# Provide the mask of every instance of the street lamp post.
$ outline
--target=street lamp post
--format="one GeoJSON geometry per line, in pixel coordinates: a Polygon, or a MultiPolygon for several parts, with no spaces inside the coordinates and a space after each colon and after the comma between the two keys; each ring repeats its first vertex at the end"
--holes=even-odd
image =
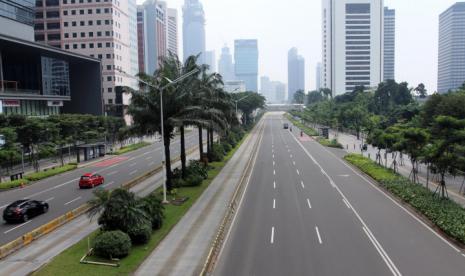
{"type": "MultiPolygon", "coordinates": [[[[250,94],[238,100],[233,100],[235,101],[236,111],[236,117],[238,114],[238,103],[243,100],[244,100],[250,96],[252,95],[250,94]]],[[[246,118],[244,119],[246,120],[246,118]]],[[[244,122],[246,123],[246,121],[244,122]]]]}
{"type": "MultiPolygon", "coordinates": [[[[171,80],[165,77],[168,82],[165,86],[161,87],[153,85],[127,73],[121,70],[118,70],[127,76],[136,80],[141,83],[160,91],[160,120],[162,144],[163,148],[165,146],[164,127],[164,123],[163,100],[163,91],[167,88],[174,85],[195,74],[201,70],[197,68],[185,74],[174,80],[171,80]]],[[[165,165],[166,161],[165,154],[164,152],[162,155],[162,170],[163,192],[163,203],[168,203],[167,198],[166,175],[166,169],[165,165]]]]}

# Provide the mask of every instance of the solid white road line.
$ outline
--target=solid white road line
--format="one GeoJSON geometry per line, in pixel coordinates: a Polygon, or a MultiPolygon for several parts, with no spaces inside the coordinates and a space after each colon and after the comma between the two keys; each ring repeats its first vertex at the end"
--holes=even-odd
{"type": "Polygon", "coordinates": [[[270,243],[273,244],[274,242],[275,227],[272,227],[271,232],[271,236],[270,243]]]}
{"type": "Polygon", "coordinates": [[[316,226],[315,228],[319,243],[322,244],[322,240],[320,235],[318,227],[316,226]]]}
{"type": "Polygon", "coordinates": [[[28,221],[15,227],[4,232],[4,234],[8,234],[8,233],[17,229],[31,222],[31,220],[28,221]]]}
{"type": "Polygon", "coordinates": [[[0,209],[2,209],[8,206],[10,204],[8,204],[1,206],[0,209]]]}
{"type": "Polygon", "coordinates": [[[50,198],[45,200],[45,202],[49,202],[55,199],[56,198],[52,197],[50,198]]]}
{"type": "Polygon", "coordinates": [[[349,204],[345,198],[343,198],[343,201],[348,208],[351,209],[350,205],[349,204]]]}
{"type": "Polygon", "coordinates": [[[65,206],[70,204],[81,199],[83,197],[80,196],[64,204],[65,206]]]}
{"type": "Polygon", "coordinates": [[[304,182],[302,180],[301,183],[302,188],[305,188],[304,182]]]}
{"type": "Polygon", "coordinates": [[[383,249],[379,244],[376,239],[371,232],[371,231],[364,226],[363,225],[363,229],[366,234],[378,252],[382,257],[385,262],[390,264],[392,265],[388,265],[389,268],[393,274],[394,275],[401,275],[400,273],[392,262],[389,257],[383,249]]]}
{"type": "Polygon", "coordinates": [[[136,170],[132,171],[129,175],[135,175],[133,174],[137,173],[138,170],[136,170]]]}
{"type": "Polygon", "coordinates": [[[276,209],[276,201],[277,200],[273,199],[273,209],[276,209]]]}
{"type": "Polygon", "coordinates": [[[312,209],[311,203],[309,198],[308,200],[307,198],[307,201],[309,209],[312,209]]]}
{"type": "Polygon", "coordinates": [[[119,172],[118,171],[114,171],[109,173],[108,172],[107,176],[110,176],[115,174],[119,172]]]}

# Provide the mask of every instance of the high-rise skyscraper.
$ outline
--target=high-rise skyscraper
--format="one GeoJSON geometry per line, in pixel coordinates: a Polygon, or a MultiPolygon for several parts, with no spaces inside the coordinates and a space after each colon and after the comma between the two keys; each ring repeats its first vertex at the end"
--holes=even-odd
{"type": "Polygon", "coordinates": [[[259,55],[258,48],[258,41],[255,39],[245,39],[241,40],[235,40],[235,75],[237,80],[241,80],[245,81],[247,90],[250,91],[258,92],[258,59],[259,55]]]}
{"type": "Polygon", "coordinates": [[[218,69],[224,80],[228,81],[233,80],[235,79],[234,72],[234,65],[232,60],[232,56],[230,52],[230,50],[226,45],[222,48],[222,52],[218,63],[218,69]]]}
{"type": "Polygon", "coordinates": [[[295,92],[300,90],[305,91],[305,61],[302,56],[298,54],[298,50],[294,47],[288,51],[288,99],[291,103],[293,100],[295,92]]]}
{"type": "Polygon", "coordinates": [[[322,87],[331,89],[334,96],[353,91],[356,86],[376,87],[383,79],[383,11],[384,9],[382,0],[323,0],[322,7],[322,24],[323,28],[322,33],[322,60],[323,64],[322,75],[322,87]]]}
{"type": "Polygon", "coordinates": [[[137,87],[137,82],[121,71],[131,74],[135,74],[138,68],[137,43],[137,21],[136,0],[102,1],[85,1],[64,0],[60,1],[37,1],[36,13],[35,36],[36,40],[47,44],[77,53],[101,59],[103,81],[102,82],[103,97],[105,104],[113,104],[116,98],[115,87],[120,86],[128,86],[137,87]]]}
{"type": "Polygon", "coordinates": [[[183,8],[183,49],[184,59],[192,55],[196,55],[201,54],[199,59],[199,63],[204,63],[204,58],[203,54],[206,48],[205,21],[205,16],[204,12],[203,7],[199,0],[185,0],[183,8]]]}
{"type": "Polygon", "coordinates": [[[383,52],[384,50],[384,75],[383,80],[395,80],[395,21],[396,23],[395,16],[395,9],[390,9],[386,6],[384,9],[384,47],[383,52]]]}
{"type": "Polygon", "coordinates": [[[178,55],[178,46],[179,48],[178,41],[178,14],[176,9],[168,8],[167,13],[168,13],[167,22],[167,33],[168,51],[172,53],[173,54],[178,55]]]}
{"type": "Polygon", "coordinates": [[[275,95],[270,78],[267,76],[262,76],[260,79],[260,94],[261,94],[266,98],[268,103],[270,103],[274,101],[275,95]]]}
{"type": "Polygon", "coordinates": [[[438,87],[437,89],[439,93],[445,93],[450,90],[454,90],[460,87],[465,81],[465,2],[458,2],[442,13],[439,18],[439,49],[438,72],[438,87]]]}
{"type": "MultiPolygon", "coordinates": [[[[152,74],[157,70],[162,57],[166,56],[167,52],[167,10],[165,2],[154,0],[146,0],[144,4],[138,7],[138,35],[139,55],[142,56],[142,51],[144,60],[143,64],[145,69],[142,71],[148,74],[152,74]]],[[[139,65],[142,65],[141,61],[139,65]]]]}
{"type": "MultiPolygon", "coordinates": [[[[0,34],[2,34],[30,41],[34,41],[34,11],[35,1],[24,1],[4,0],[0,2],[0,34]]],[[[59,18],[59,11],[58,16],[59,18]]]]}
{"type": "Polygon", "coordinates": [[[318,62],[316,66],[315,81],[315,90],[317,90],[317,91],[321,88],[322,88],[321,84],[322,70],[322,66],[321,62],[318,62]]]}
{"type": "Polygon", "coordinates": [[[209,72],[214,73],[212,72],[217,72],[216,67],[216,52],[213,50],[209,51],[205,51],[204,63],[208,65],[209,67],[209,72]]]}

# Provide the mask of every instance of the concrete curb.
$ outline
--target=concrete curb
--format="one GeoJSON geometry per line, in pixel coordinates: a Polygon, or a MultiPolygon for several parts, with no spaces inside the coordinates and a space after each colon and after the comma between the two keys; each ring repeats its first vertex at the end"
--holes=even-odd
{"type": "MultiPolygon", "coordinates": [[[[86,213],[90,208],[89,204],[85,204],[81,206],[59,217],[58,217],[47,223],[2,246],[0,246],[0,259],[2,259],[22,248],[28,245],[33,241],[38,239],[43,236],[51,232],[78,217],[86,213]]],[[[128,182],[121,185],[121,188],[125,189],[129,189],[133,187],[162,170],[162,166],[160,165],[152,170],[128,182]]],[[[186,151],[186,156],[191,154],[198,150],[198,145],[186,151]]],[[[174,164],[180,160],[180,155],[178,157],[171,159],[171,163],[174,164]]]]}

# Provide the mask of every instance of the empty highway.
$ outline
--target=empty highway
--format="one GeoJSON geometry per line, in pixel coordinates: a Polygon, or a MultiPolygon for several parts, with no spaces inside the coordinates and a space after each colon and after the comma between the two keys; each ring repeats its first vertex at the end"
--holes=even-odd
{"type": "Polygon", "coordinates": [[[265,130],[258,157],[232,225],[218,259],[214,275],[345,275],[465,275],[465,255],[461,250],[438,234],[404,207],[356,170],[344,163],[341,151],[325,148],[308,137],[300,137],[300,132],[295,126],[292,132],[283,129],[284,118],[279,114],[273,113],[265,117],[265,130]]]}
{"type": "MultiPolygon", "coordinates": [[[[32,218],[25,223],[12,224],[0,223],[0,245],[5,244],[54,219],[80,206],[93,197],[93,189],[79,189],[78,182],[81,175],[88,172],[97,173],[105,177],[105,182],[103,187],[107,189],[114,189],[131,180],[150,171],[161,164],[163,148],[160,142],[154,144],[124,155],[112,157],[85,167],[40,181],[24,188],[0,192],[0,212],[3,214],[5,207],[14,201],[24,198],[47,201],[50,206],[49,213],[32,218]]],[[[186,148],[189,149],[198,145],[198,132],[195,130],[186,135],[186,148]]],[[[172,142],[171,151],[171,158],[179,156],[180,151],[178,137],[172,142]]]]}

